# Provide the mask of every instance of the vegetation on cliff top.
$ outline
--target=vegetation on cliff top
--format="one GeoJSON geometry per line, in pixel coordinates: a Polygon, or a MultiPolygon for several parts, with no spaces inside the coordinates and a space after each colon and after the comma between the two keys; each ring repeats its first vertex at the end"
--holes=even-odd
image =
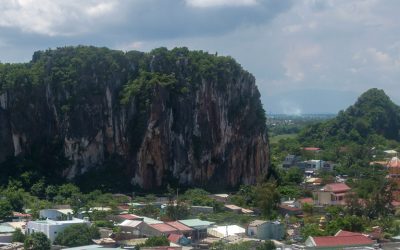
{"type": "MultiPolygon", "coordinates": [[[[212,85],[217,92],[224,93],[230,85],[254,81],[254,77],[240,66],[233,58],[226,56],[219,56],[202,51],[189,51],[186,47],[173,49],[157,48],[147,53],[135,51],[125,52],[89,46],[78,46],[76,47],[66,47],[35,52],[30,62],[16,64],[0,63],[0,94],[9,91],[8,109],[12,110],[13,119],[22,121],[34,113],[38,113],[41,108],[47,109],[43,104],[43,98],[40,93],[51,91],[54,96],[47,97],[53,104],[51,110],[57,113],[57,120],[64,126],[70,126],[67,133],[72,133],[71,137],[79,137],[92,133],[97,133],[101,128],[98,121],[104,118],[104,111],[96,105],[102,102],[107,88],[112,88],[114,93],[119,93],[119,102],[112,103],[112,110],[122,110],[134,102],[136,110],[132,118],[135,122],[127,125],[128,129],[129,150],[133,152],[140,147],[149,116],[149,104],[156,98],[155,88],[163,88],[169,92],[171,102],[178,100],[193,100],[195,92],[204,81],[212,85]],[[71,127],[75,124],[79,124],[85,119],[85,127],[71,127]],[[82,109],[91,114],[91,119],[86,119],[82,109]]],[[[30,184],[39,183],[44,177],[44,183],[49,184],[59,183],[63,181],[61,174],[71,163],[64,154],[62,135],[54,138],[48,132],[38,134],[34,141],[24,149],[24,153],[16,157],[11,156],[0,163],[0,183],[7,184],[10,178],[26,178],[30,184]]],[[[243,127],[243,134],[265,129],[265,113],[257,95],[250,102],[255,111],[246,113],[246,117],[237,117],[245,107],[245,101],[242,97],[232,100],[228,108],[228,121],[232,123],[236,119],[245,119],[247,127],[243,127]]],[[[117,157],[111,156],[104,161],[105,170],[95,176],[91,175],[83,178],[79,183],[101,182],[109,190],[114,188],[117,182],[111,178],[117,172],[121,173],[118,183],[128,183],[127,176],[115,162],[120,161],[117,157]]],[[[49,115],[42,115],[41,123],[32,124],[40,130],[47,123],[53,123],[49,115]]],[[[196,150],[195,155],[200,155],[202,148],[206,148],[201,140],[193,140],[196,150]]],[[[21,123],[21,131],[32,125],[21,123]]],[[[174,114],[180,114],[178,109],[174,114]]]]}

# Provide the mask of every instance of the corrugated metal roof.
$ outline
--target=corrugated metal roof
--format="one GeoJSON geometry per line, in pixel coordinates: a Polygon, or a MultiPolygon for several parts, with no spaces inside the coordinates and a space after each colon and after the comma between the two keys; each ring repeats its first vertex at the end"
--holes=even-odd
{"type": "Polygon", "coordinates": [[[188,232],[192,231],[192,228],[189,227],[177,221],[172,221],[174,222],[168,222],[166,223],[173,227],[177,229],[182,232],[188,232]]]}
{"type": "Polygon", "coordinates": [[[164,223],[159,223],[161,224],[154,224],[148,225],[151,227],[155,229],[160,232],[165,232],[163,233],[170,232],[168,233],[176,232],[177,234],[178,230],[177,229],[169,225],[164,223]]]}
{"type": "Polygon", "coordinates": [[[143,223],[142,221],[138,220],[126,220],[124,221],[118,225],[128,227],[134,227],[132,228],[136,227],[142,223],[143,223]]]}
{"type": "Polygon", "coordinates": [[[179,222],[189,227],[194,228],[206,228],[210,226],[211,225],[215,224],[214,222],[199,220],[201,219],[189,219],[185,220],[179,220],[179,222]]]}

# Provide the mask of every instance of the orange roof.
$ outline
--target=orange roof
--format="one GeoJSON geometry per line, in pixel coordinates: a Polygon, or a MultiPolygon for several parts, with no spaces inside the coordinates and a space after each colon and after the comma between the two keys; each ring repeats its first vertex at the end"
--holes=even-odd
{"type": "Polygon", "coordinates": [[[177,229],[182,232],[191,232],[192,230],[192,228],[188,227],[185,225],[177,221],[173,221],[171,222],[165,222],[169,225],[177,229]]]}
{"type": "Polygon", "coordinates": [[[140,217],[130,214],[121,214],[123,215],[119,215],[117,216],[123,219],[130,220],[134,220],[139,218],[140,217]]]}
{"type": "Polygon", "coordinates": [[[348,246],[367,245],[371,245],[375,242],[366,236],[359,234],[360,235],[340,236],[334,236],[316,237],[312,237],[316,247],[325,247],[344,246],[348,246]]]}
{"type": "Polygon", "coordinates": [[[175,228],[167,224],[163,223],[158,223],[160,224],[150,224],[149,226],[155,229],[160,232],[167,233],[177,232],[178,230],[175,228]]]}
{"type": "Polygon", "coordinates": [[[322,149],[315,147],[304,147],[303,150],[308,151],[319,151],[322,149]]]}
{"type": "Polygon", "coordinates": [[[323,189],[327,191],[330,191],[335,193],[338,192],[345,192],[351,190],[350,186],[349,188],[345,183],[330,183],[332,184],[327,184],[323,189]]]}
{"type": "Polygon", "coordinates": [[[173,233],[169,235],[168,238],[169,241],[174,243],[178,243],[180,239],[183,235],[181,234],[175,234],[173,233]]]}
{"type": "Polygon", "coordinates": [[[390,167],[394,168],[394,167],[398,168],[396,167],[400,167],[400,159],[398,157],[394,157],[389,161],[387,166],[390,167]]]}

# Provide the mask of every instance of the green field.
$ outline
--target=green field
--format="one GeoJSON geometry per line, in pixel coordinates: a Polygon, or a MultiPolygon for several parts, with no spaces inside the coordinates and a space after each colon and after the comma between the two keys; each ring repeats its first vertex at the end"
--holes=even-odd
{"type": "Polygon", "coordinates": [[[298,135],[296,134],[282,134],[280,135],[272,136],[269,138],[270,142],[271,143],[275,143],[279,142],[279,140],[283,139],[294,138],[298,135]]]}

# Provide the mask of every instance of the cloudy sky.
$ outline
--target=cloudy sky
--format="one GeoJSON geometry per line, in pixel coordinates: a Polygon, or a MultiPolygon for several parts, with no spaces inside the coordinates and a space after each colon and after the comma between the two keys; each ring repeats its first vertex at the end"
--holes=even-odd
{"type": "Polygon", "coordinates": [[[354,102],[356,97],[371,87],[383,88],[395,102],[400,103],[400,18],[400,1],[395,0],[203,0],[14,0],[0,0],[0,62],[24,62],[29,61],[34,51],[68,45],[88,45],[105,46],[116,49],[149,51],[153,48],[163,46],[170,48],[181,46],[232,56],[256,77],[264,106],[268,113],[297,113],[336,112],[354,102]]]}

